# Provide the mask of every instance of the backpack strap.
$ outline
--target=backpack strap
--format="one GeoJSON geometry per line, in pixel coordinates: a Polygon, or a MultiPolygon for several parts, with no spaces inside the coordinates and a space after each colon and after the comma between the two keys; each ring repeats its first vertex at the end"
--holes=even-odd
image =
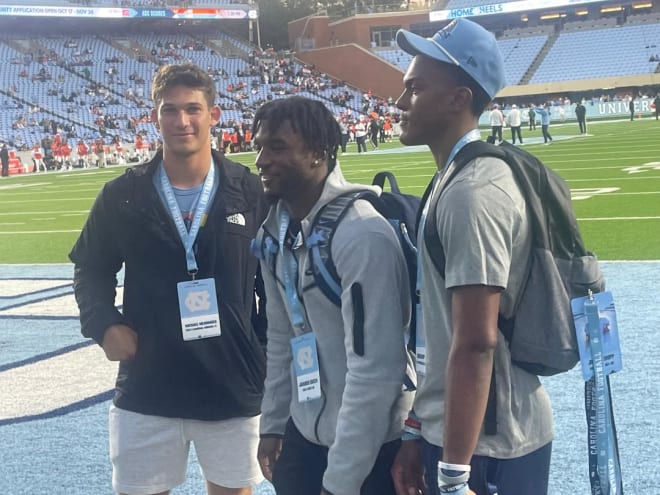
{"type": "Polygon", "coordinates": [[[387,171],[381,171],[376,174],[373,179],[372,184],[378,186],[383,190],[385,185],[386,180],[389,183],[391,192],[397,194],[401,194],[400,187],[399,189],[398,183],[395,177],[391,172],[387,171]]]}
{"type": "MultiPolygon", "coordinates": [[[[441,276],[445,278],[446,255],[440,239],[436,221],[438,202],[439,198],[446,187],[465,166],[476,158],[484,156],[493,156],[506,161],[505,153],[495,145],[481,141],[474,141],[463,147],[456,156],[448,171],[441,189],[428,210],[428,217],[433,221],[426,221],[424,227],[424,242],[431,261],[441,276]]],[[[493,364],[487,404],[484,422],[484,433],[491,436],[497,434],[496,393],[496,376],[493,364]]],[[[510,325],[498,314],[498,329],[510,325]]],[[[425,201],[429,199],[433,181],[425,194],[425,201]]]]}
{"type": "Polygon", "coordinates": [[[278,241],[264,228],[258,229],[258,231],[254,239],[251,240],[250,247],[251,254],[263,262],[264,264],[271,272],[275,277],[276,271],[276,260],[279,249],[278,241]]]}
{"type": "Polygon", "coordinates": [[[366,199],[370,201],[377,197],[371,190],[361,190],[340,195],[322,207],[316,215],[312,223],[310,234],[305,241],[310,254],[310,265],[315,282],[324,295],[335,305],[341,306],[341,282],[331,255],[331,245],[334,234],[338,225],[354,202],[359,199],[366,199]]]}
{"type": "MultiPolygon", "coordinates": [[[[435,219],[437,215],[437,207],[439,198],[445,188],[466,165],[478,157],[487,156],[491,156],[499,158],[506,161],[506,155],[498,146],[482,141],[473,141],[462,148],[456,156],[447,173],[447,177],[443,178],[444,184],[428,210],[427,218],[435,219]]],[[[424,241],[431,260],[439,273],[440,273],[444,279],[446,259],[444,249],[440,240],[436,222],[434,221],[426,221],[424,228],[424,241]]],[[[423,204],[427,201],[430,196],[433,187],[431,182],[427,190],[423,199],[423,204]]]]}

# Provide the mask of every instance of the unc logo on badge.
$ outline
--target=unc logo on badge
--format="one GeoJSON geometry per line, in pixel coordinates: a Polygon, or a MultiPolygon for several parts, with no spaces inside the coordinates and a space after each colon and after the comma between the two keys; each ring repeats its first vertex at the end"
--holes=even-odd
{"type": "Polygon", "coordinates": [[[313,365],[312,348],[309,346],[299,348],[297,354],[296,358],[300,369],[304,371],[310,369],[313,365]]]}
{"type": "Polygon", "coordinates": [[[209,309],[210,307],[209,295],[208,291],[205,290],[201,291],[189,291],[185,299],[185,304],[188,310],[192,312],[204,311],[209,309]]]}

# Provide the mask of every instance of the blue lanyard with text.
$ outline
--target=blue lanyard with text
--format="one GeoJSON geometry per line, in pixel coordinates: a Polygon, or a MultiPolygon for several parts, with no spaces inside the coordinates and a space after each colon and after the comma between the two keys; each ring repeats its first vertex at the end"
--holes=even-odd
{"type": "MultiPolygon", "coordinates": [[[[469,143],[481,140],[480,131],[477,129],[472,129],[459,139],[452,149],[442,170],[438,171],[433,178],[434,184],[431,192],[428,196],[427,200],[423,208],[417,232],[423,234],[428,213],[432,200],[435,195],[438,186],[443,187],[444,181],[440,179],[448,176],[448,170],[450,165],[460,150],[469,143]]],[[[417,277],[416,288],[419,293],[421,288],[422,276],[422,264],[418,262],[417,267],[417,277]]]]}
{"type": "Polygon", "coordinates": [[[189,231],[186,229],[179,206],[177,202],[170,182],[165,171],[162,162],[160,168],[160,173],[161,185],[164,196],[180,237],[185,249],[187,270],[194,280],[198,269],[197,263],[193,251],[194,243],[201,225],[201,220],[207,208],[213,188],[215,172],[215,167],[212,161],[204,183],[189,231]]]}
{"type": "Polygon", "coordinates": [[[622,495],[622,482],[611,407],[611,398],[608,378],[604,371],[603,364],[604,359],[598,305],[591,293],[584,304],[591,357],[593,365],[593,377],[585,385],[585,397],[588,413],[587,417],[590,441],[590,464],[592,495],[622,495]],[[595,441],[591,435],[595,435],[595,441]]]}
{"type": "Polygon", "coordinates": [[[290,319],[293,326],[302,329],[305,325],[305,321],[302,308],[302,304],[299,297],[297,289],[298,269],[298,263],[291,249],[287,249],[285,244],[290,222],[290,213],[283,208],[281,215],[281,220],[279,234],[279,243],[282,256],[282,268],[287,305],[289,309],[290,319]]]}

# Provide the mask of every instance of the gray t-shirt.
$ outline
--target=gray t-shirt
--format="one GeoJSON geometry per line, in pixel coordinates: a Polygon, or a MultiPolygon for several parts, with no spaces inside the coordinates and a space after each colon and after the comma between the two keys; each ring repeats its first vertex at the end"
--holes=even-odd
{"type": "MultiPolygon", "coordinates": [[[[443,446],[445,371],[451,340],[451,288],[468,285],[488,285],[502,288],[500,311],[506,317],[510,316],[524,278],[530,253],[531,235],[524,199],[508,166],[499,159],[483,157],[475,160],[460,171],[443,192],[439,201],[435,219],[446,257],[445,279],[441,277],[427,253],[422,231],[418,240],[422,273],[421,298],[423,318],[423,338],[426,342],[426,374],[420,377],[414,408],[422,423],[422,436],[434,445],[443,446]]],[[[551,441],[553,437],[552,414],[548,396],[537,377],[512,364],[506,341],[500,332],[495,356],[497,399],[497,435],[485,436],[482,430],[475,454],[504,459],[526,455],[551,441]]]]}

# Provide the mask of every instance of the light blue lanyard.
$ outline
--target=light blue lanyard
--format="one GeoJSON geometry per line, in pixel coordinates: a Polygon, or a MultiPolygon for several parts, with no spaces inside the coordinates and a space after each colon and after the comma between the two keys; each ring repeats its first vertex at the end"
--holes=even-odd
{"type": "MultiPolygon", "coordinates": [[[[434,175],[432,189],[423,207],[418,229],[418,237],[423,236],[426,220],[431,203],[441,178],[447,175],[448,169],[458,152],[465,146],[470,143],[481,139],[480,133],[478,129],[472,129],[459,139],[452,149],[443,168],[434,175]]],[[[418,258],[417,269],[416,287],[418,294],[421,289],[422,279],[422,264],[418,258]]]]}
{"type": "Polygon", "coordinates": [[[596,412],[590,419],[594,424],[589,425],[590,432],[595,429],[596,437],[596,455],[591,457],[599,479],[596,485],[592,479],[592,493],[602,495],[616,495],[621,493],[621,475],[618,456],[616,451],[611,409],[609,384],[606,378],[603,366],[604,361],[598,304],[590,294],[584,304],[584,308],[587,321],[587,329],[589,337],[589,345],[593,366],[593,390],[592,400],[596,403],[592,405],[596,412]]]}
{"type": "Polygon", "coordinates": [[[289,315],[292,326],[303,329],[305,325],[305,321],[302,308],[302,304],[299,297],[297,289],[298,273],[298,263],[291,249],[286,248],[286,238],[290,223],[290,213],[284,209],[282,209],[279,235],[279,243],[282,256],[282,263],[283,281],[285,289],[287,305],[289,309],[289,315]]]}
{"type": "Polygon", "coordinates": [[[207,208],[213,188],[215,172],[215,167],[212,160],[191,224],[190,231],[186,229],[179,206],[176,200],[171,184],[162,164],[160,166],[160,176],[162,189],[167,205],[185,249],[187,269],[194,281],[198,268],[196,260],[193,250],[194,244],[201,225],[201,220],[207,208]]]}

